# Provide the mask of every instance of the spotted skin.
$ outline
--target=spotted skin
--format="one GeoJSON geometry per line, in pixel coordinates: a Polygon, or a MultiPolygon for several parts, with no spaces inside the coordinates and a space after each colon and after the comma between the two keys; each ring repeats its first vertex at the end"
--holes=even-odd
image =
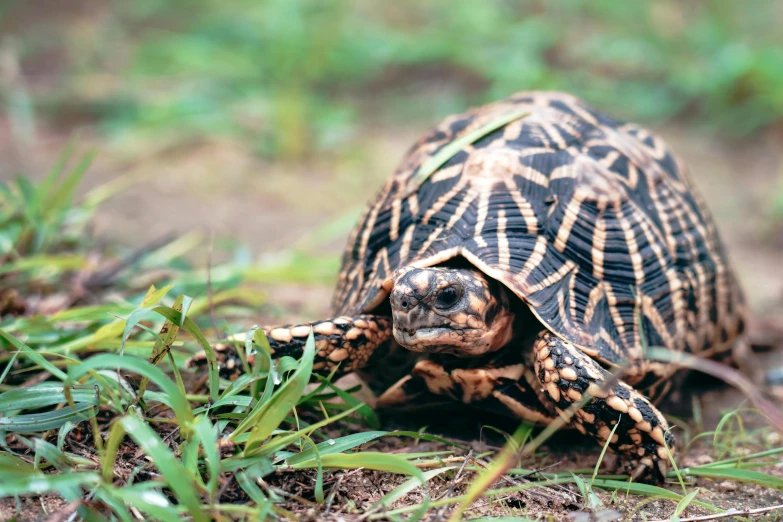
{"type": "Polygon", "coordinates": [[[659,479],[665,477],[669,455],[674,453],[674,436],[668,431],[669,427],[665,418],[646,397],[621,380],[614,378],[593,360],[571,343],[559,338],[548,331],[543,331],[533,344],[536,374],[543,388],[544,394],[561,415],[574,404],[590,397],[585,405],[576,411],[572,419],[573,426],[581,432],[594,438],[600,445],[604,445],[611,435],[610,448],[627,459],[633,466],[635,475],[642,474],[647,469],[657,474],[659,479]],[[619,423],[613,436],[611,430],[619,423]]]}
{"type": "Polygon", "coordinates": [[[428,402],[428,396],[447,397],[458,402],[494,411],[509,416],[514,416],[541,425],[547,425],[556,418],[554,410],[545,399],[540,386],[529,366],[518,361],[510,364],[475,368],[448,368],[436,361],[424,359],[418,362],[410,373],[385,391],[378,399],[377,405],[382,408],[391,409],[403,407],[412,402],[428,402]]]}
{"type": "MultiPolygon", "coordinates": [[[[271,349],[271,355],[276,359],[287,356],[297,359],[301,357],[309,334],[312,328],[316,352],[313,364],[313,371],[325,375],[335,372],[336,377],[366,367],[376,348],[388,341],[391,336],[391,319],[383,316],[359,315],[353,317],[343,316],[328,320],[296,325],[288,325],[264,329],[271,349]]],[[[233,381],[243,373],[243,366],[233,344],[219,344],[214,346],[220,367],[220,376],[233,381]]],[[[186,366],[195,368],[206,368],[207,362],[205,354],[199,353],[187,361],[186,366]]],[[[250,364],[254,363],[255,356],[251,353],[247,358],[250,364]]]]}

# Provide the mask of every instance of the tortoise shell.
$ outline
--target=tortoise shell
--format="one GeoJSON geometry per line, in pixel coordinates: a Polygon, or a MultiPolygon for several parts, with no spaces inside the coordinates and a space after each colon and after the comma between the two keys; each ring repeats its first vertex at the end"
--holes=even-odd
{"type": "Polygon", "coordinates": [[[368,204],[348,243],[333,303],[335,314],[370,313],[384,298],[381,286],[399,266],[429,267],[461,257],[514,292],[547,328],[608,366],[643,357],[643,346],[659,346],[678,351],[717,353],[730,347],[743,328],[743,298],[713,221],[681,162],[661,139],[637,124],[618,122],[571,95],[548,92],[521,92],[504,100],[446,118],[412,147],[391,179],[368,204]],[[410,186],[429,159],[462,137],[520,110],[522,115],[460,149],[411,192],[410,186]]]}

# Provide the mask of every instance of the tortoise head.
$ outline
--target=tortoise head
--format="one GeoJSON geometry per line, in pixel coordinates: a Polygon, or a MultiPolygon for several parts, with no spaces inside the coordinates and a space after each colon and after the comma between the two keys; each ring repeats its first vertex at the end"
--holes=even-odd
{"type": "Polygon", "coordinates": [[[479,271],[471,269],[433,267],[429,268],[403,268],[395,272],[390,298],[393,321],[393,335],[398,344],[412,351],[435,353],[448,353],[459,356],[469,356],[478,355],[499,349],[511,340],[513,332],[513,315],[510,311],[508,298],[502,286],[479,271]]]}

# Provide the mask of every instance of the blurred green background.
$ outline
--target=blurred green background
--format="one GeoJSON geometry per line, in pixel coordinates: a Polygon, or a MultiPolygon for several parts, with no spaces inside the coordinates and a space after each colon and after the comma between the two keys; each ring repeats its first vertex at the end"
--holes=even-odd
{"type": "Polygon", "coordinates": [[[457,0],[376,2],[337,0],[236,0],[230,3],[198,0],[68,1],[3,0],[1,11],[4,58],[4,100],[19,139],[28,139],[38,114],[68,123],[93,123],[111,140],[131,134],[230,135],[250,142],[259,154],[301,157],[348,143],[354,125],[364,114],[387,121],[407,122],[412,118],[432,119],[476,103],[497,99],[520,89],[567,89],[623,117],[658,123],[682,116],[738,136],[778,122],[783,114],[783,62],[780,1],[663,1],[567,0],[543,1],[457,0]],[[424,83],[432,87],[428,97],[420,96],[424,83]]]}
{"type": "Polygon", "coordinates": [[[316,244],[335,259],[354,213],[380,185],[416,137],[443,116],[526,89],[567,89],[619,118],[637,120],[661,133],[692,167],[757,303],[780,300],[781,284],[770,284],[783,239],[777,224],[783,214],[783,185],[780,181],[783,103],[783,3],[774,0],[732,1],[501,0],[399,1],[237,0],[230,2],[199,0],[2,0],[0,7],[0,177],[18,174],[40,175],[73,132],[79,131],[79,146],[99,151],[89,183],[130,179],[120,196],[102,212],[99,232],[122,243],[137,244],[168,231],[215,230],[222,246],[248,245],[253,256],[316,244]],[[334,225],[316,233],[325,237],[315,243],[312,230],[326,222],[334,225]]]}

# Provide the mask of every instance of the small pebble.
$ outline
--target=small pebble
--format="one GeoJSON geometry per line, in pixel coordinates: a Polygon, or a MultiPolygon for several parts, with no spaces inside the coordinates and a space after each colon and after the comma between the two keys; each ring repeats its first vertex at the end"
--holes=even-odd
{"type": "Polygon", "coordinates": [[[716,487],[721,491],[726,492],[730,492],[738,490],[738,483],[728,480],[720,482],[716,487]]]}
{"type": "Polygon", "coordinates": [[[698,456],[695,458],[697,464],[699,465],[703,465],[708,464],[713,462],[713,458],[709,455],[707,454],[703,454],[698,456]]]}

